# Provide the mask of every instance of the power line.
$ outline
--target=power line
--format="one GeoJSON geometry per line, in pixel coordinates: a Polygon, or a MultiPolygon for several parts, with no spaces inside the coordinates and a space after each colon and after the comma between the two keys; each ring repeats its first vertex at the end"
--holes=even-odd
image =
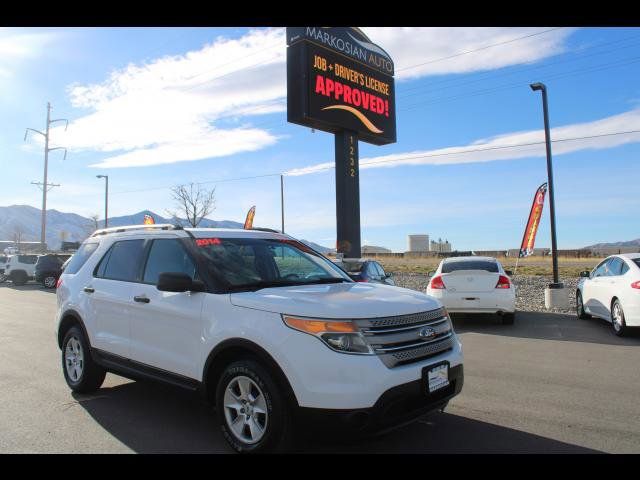
{"type": "MultiPolygon", "coordinates": [[[[504,145],[466,150],[453,152],[445,152],[421,155],[415,155],[373,162],[361,163],[361,167],[386,163],[393,163],[416,159],[437,157],[498,150],[539,145],[545,145],[544,141],[533,142],[504,145]]],[[[267,174],[233,178],[201,181],[202,182],[192,182],[196,185],[215,183],[220,183],[278,176],[282,175],[289,176],[303,176],[301,175],[292,175],[285,172],[267,174]]],[[[594,135],[556,139],[552,140],[552,143],[564,142],[622,135],[640,133],[640,130],[631,130],[627,131],[615,132],[594,135]]],[[[115,192],[117,194],[136,193],[171,188],[176,185],[165,186],[134,190],[115,192]]],[[[308,173],[314,173],[322,171],[334,169],[334,165],[326,167],[319,168],[308,173]]]]}
{"type": "Polygon", "coordinates": [[[461,52],[444,57],[434,59],[421,63],[395,70],[398,72],[403,71],[438,62],[480,51],[506,44],[511,43],[561,29],[568,27],[556,27],[554,28],[515,38],[506,41],[500,42],[475,49],[461,52]]]}

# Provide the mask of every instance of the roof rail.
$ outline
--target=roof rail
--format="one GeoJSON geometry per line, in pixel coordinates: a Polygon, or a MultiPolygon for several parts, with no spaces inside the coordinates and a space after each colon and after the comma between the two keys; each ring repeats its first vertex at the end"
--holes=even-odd
{"type": "Polygon", "coordinates": [[[97,230],[90,236],[93,237],[115,233],[119,233],[128,231],[143,230],[181,230],[183,229],[180,225],[166,224],[144,224],[140,225],[133,225],[127,226],[113,227],[102,229],[97,230]]]}
{"type": "Polygon", "coordinates": [[[279,231],[274,229],[273,229],[261,227],[252,227],[252,228],[248,230],[261,231],[273,233],[283,233],[279,231]]]}

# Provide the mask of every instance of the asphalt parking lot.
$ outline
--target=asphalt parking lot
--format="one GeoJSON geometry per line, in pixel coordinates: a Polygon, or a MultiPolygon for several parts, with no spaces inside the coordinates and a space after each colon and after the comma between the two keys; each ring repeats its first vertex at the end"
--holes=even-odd
{"type": "MultiPolygon", "coordinates": [[[[465,356],[465,384],[462,393],[451,402],[447,410],[378,437],[356,442],[316,441],[306,447],[310,452],[418,453],[640,453],[640,333],[624,339],[613,336],[607,323],[596,320],[579,320],[573,315],[520,312],[514,326],[503,326],[492,318],[454,317],[454,323],[462,339],[465,356]]],[[[101,390],[92,395],[73,395],[64,382],[60,364],[60,354],[54,336],[55,293],[32,283],[19,288],[3,282],[0,291],[0,453],[221,453],[230,451],[213,421],[213,414],[198,395],[170,387],[142,382],[134,382],[109,374],[101,390]]]]}

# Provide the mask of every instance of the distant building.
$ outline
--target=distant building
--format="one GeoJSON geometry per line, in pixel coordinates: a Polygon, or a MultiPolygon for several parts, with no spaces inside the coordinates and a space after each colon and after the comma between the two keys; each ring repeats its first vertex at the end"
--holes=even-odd
{"type": "Polygon", "coordinates": [[[365,245],[361,247],[361,254],[363,255],[367,254],[382,253],[391,253],[391,250],[384,247],[375,246],[369,245],[365,245]]]}
{"type": "Polygon", "coordinates": [[[430,244],[430,250],[434,252],[443,253],[448,253],[452,251],[452,247],[450,243],[446,239],[444,242],[439,238],[437,242],[435,241],[431,241],[430,244]]]}
{"type": "Polygon", "coordinates": [[[429,239],[429,235],[423,234],[415,234],[407,236],[407,252],[428,252],[430,248],[429,239]]]}

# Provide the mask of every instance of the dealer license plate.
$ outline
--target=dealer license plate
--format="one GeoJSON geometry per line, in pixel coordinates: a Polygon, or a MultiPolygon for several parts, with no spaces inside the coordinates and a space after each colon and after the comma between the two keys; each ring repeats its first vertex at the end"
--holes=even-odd
{"type": "Polygon", "coordinates": [[[442,364],[428,370],[427,375],[427,379],[429,394],[437,390],[445,387],[449,385],[448,364],[442,364]]]}

